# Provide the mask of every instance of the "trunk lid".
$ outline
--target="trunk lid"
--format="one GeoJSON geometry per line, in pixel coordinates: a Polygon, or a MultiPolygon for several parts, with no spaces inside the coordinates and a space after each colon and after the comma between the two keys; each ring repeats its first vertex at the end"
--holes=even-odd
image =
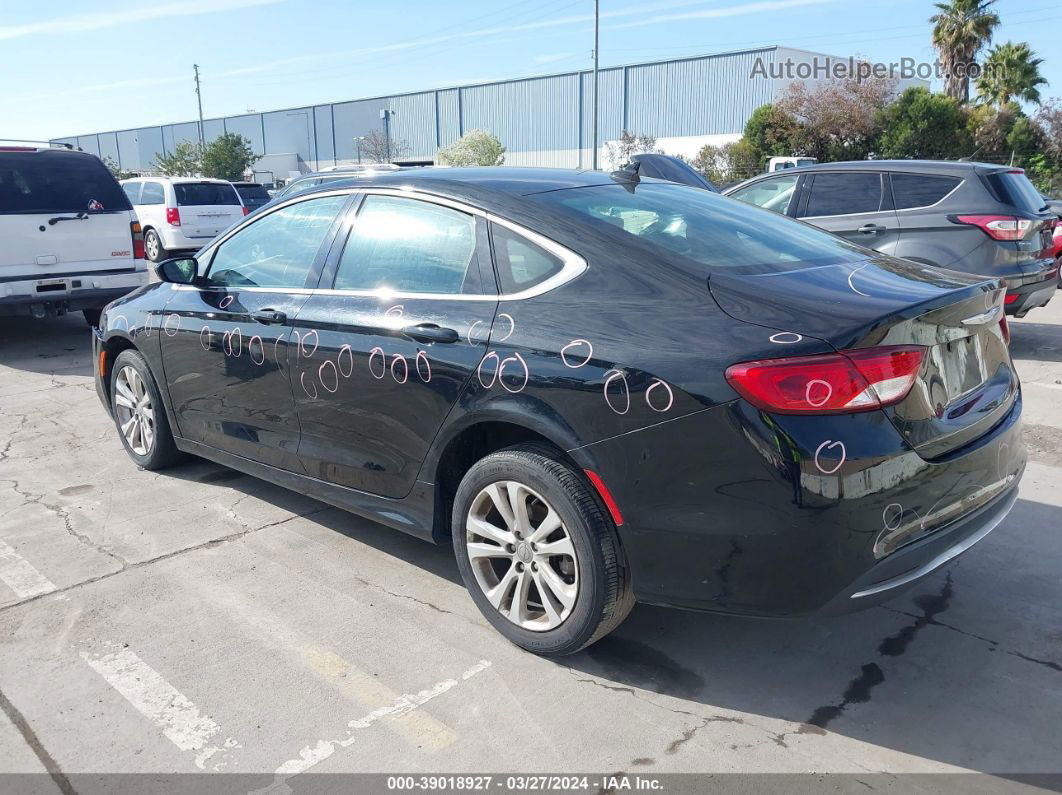
{"type": "Polygon", "coordinates": [[[234,186],[229,183],[211,182],[186,182],[173,184],[183,231],[185,235],[191,238],[211,239],[216,236],[243,217],[243,206],[234,186]]]}
{"type": "Polygon", "coordinates": [[[999,282],[882,257],[855,264],[826,265],[760,274],[711,273],[709,287],[721,309],[738,320],[822,340],[839,350],[906,344],[925,346],[926,352],[914,387],[903,401],[883,410],[907,441],[926,460],[943,457],[991,430],[1010,410],[1019,387],[1000,322],[1003,317],[1003,285],[999,282]]]}

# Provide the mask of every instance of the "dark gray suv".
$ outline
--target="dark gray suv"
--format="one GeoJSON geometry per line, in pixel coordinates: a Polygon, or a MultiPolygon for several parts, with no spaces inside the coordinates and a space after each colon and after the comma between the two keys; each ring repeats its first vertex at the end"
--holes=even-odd
{"type": "Polygon", "coordinates": [[[1006,313],[1023,317],[1030,309],[1048,304],[1059,281],[1059,267],[1052,255],[1052,229],[1055,217],[1021,169],[983,163],[911,160],[828,163],[759,176],[725,190],[724,195],[795,217],[883,253],[957,271],[1005,278],[1007,286],[1006,313]]]}

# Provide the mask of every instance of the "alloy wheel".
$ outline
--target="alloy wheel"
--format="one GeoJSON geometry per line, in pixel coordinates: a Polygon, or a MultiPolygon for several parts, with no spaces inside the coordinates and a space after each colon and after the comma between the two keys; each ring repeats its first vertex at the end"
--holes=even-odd
{"type": "Polygon", "coordinates": [[[466,521],[465,547],[476,580],[490,604],[511,622],[531,631],[548,631],[560,626],[571,614],[579,592],[578,562],[570,534],[556,510],[539,494],[524,484],[510,480],[495,482],[482,489],[472,502],[466,521]]]}
{"type": "Polygon", "coordinates": [[[115,406],[119,427],[130,449],[139,456],[146,456],[151,453],[155,440],[155,416],[150,396],[143,378],[134,367],[127,365],[120,369],[116,376],[115,385],[115,406]]]}
{"type": "Polygon", "coordinates": [[[145,241],[145,247],[148,258],[155,261],[159,255],[160,244],[157,236],[153,234],[149,234],[145,241]]]}

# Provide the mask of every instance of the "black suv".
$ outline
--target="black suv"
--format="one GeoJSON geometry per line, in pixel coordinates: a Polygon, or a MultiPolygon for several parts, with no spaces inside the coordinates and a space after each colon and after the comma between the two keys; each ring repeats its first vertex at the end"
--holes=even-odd
{"type": "Polygon", "coordinates": [[[1023,317],[1030,309],[1046,305],[1055,293],[1060,266],[1052,257],[1052,230],[1055,217],[1021,169],[984,163],[910,160],[828,163],[756,177],[724,191],[725,195],[801,219],[879,252],[935,266],[1007,280],[1006,313],[1023,317]]]}

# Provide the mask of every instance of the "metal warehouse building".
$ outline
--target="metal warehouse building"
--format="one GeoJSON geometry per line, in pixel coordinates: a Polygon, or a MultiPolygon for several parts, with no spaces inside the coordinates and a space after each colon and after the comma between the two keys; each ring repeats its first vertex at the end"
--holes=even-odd
{"type": "MultiPolygon", "coordinates": [[[[401,160],[432,161],[437,150],[473,129],[488,130],[507,147],[506,164],[564,167],[591,167],[594,82],[591,70],[446,88],[204,120],[204,136],[208,141],[225,132],[239,133],[251,141],[255,151],[264,156],[254,169],[280,177],[356,160],[356,138],[383,127],[381,110],[388,110],[391,139],[408,143],[409,150],[401,160]]],[[[738,138],[753,109],[776,98],[790,80],[771,76],[771,65],[848,62],[841,58],[778,46],[600,69],[599,139],[603,142],[618,138],[623,130],[655,136],[663,152],[693,155],[703,143],[722,144],[738,138]]],[[[54,139],[112,159],[127,171],[151,171],[156,153],[171,152],[179,141],[198,141],[197,121],[54,139]]]]}

